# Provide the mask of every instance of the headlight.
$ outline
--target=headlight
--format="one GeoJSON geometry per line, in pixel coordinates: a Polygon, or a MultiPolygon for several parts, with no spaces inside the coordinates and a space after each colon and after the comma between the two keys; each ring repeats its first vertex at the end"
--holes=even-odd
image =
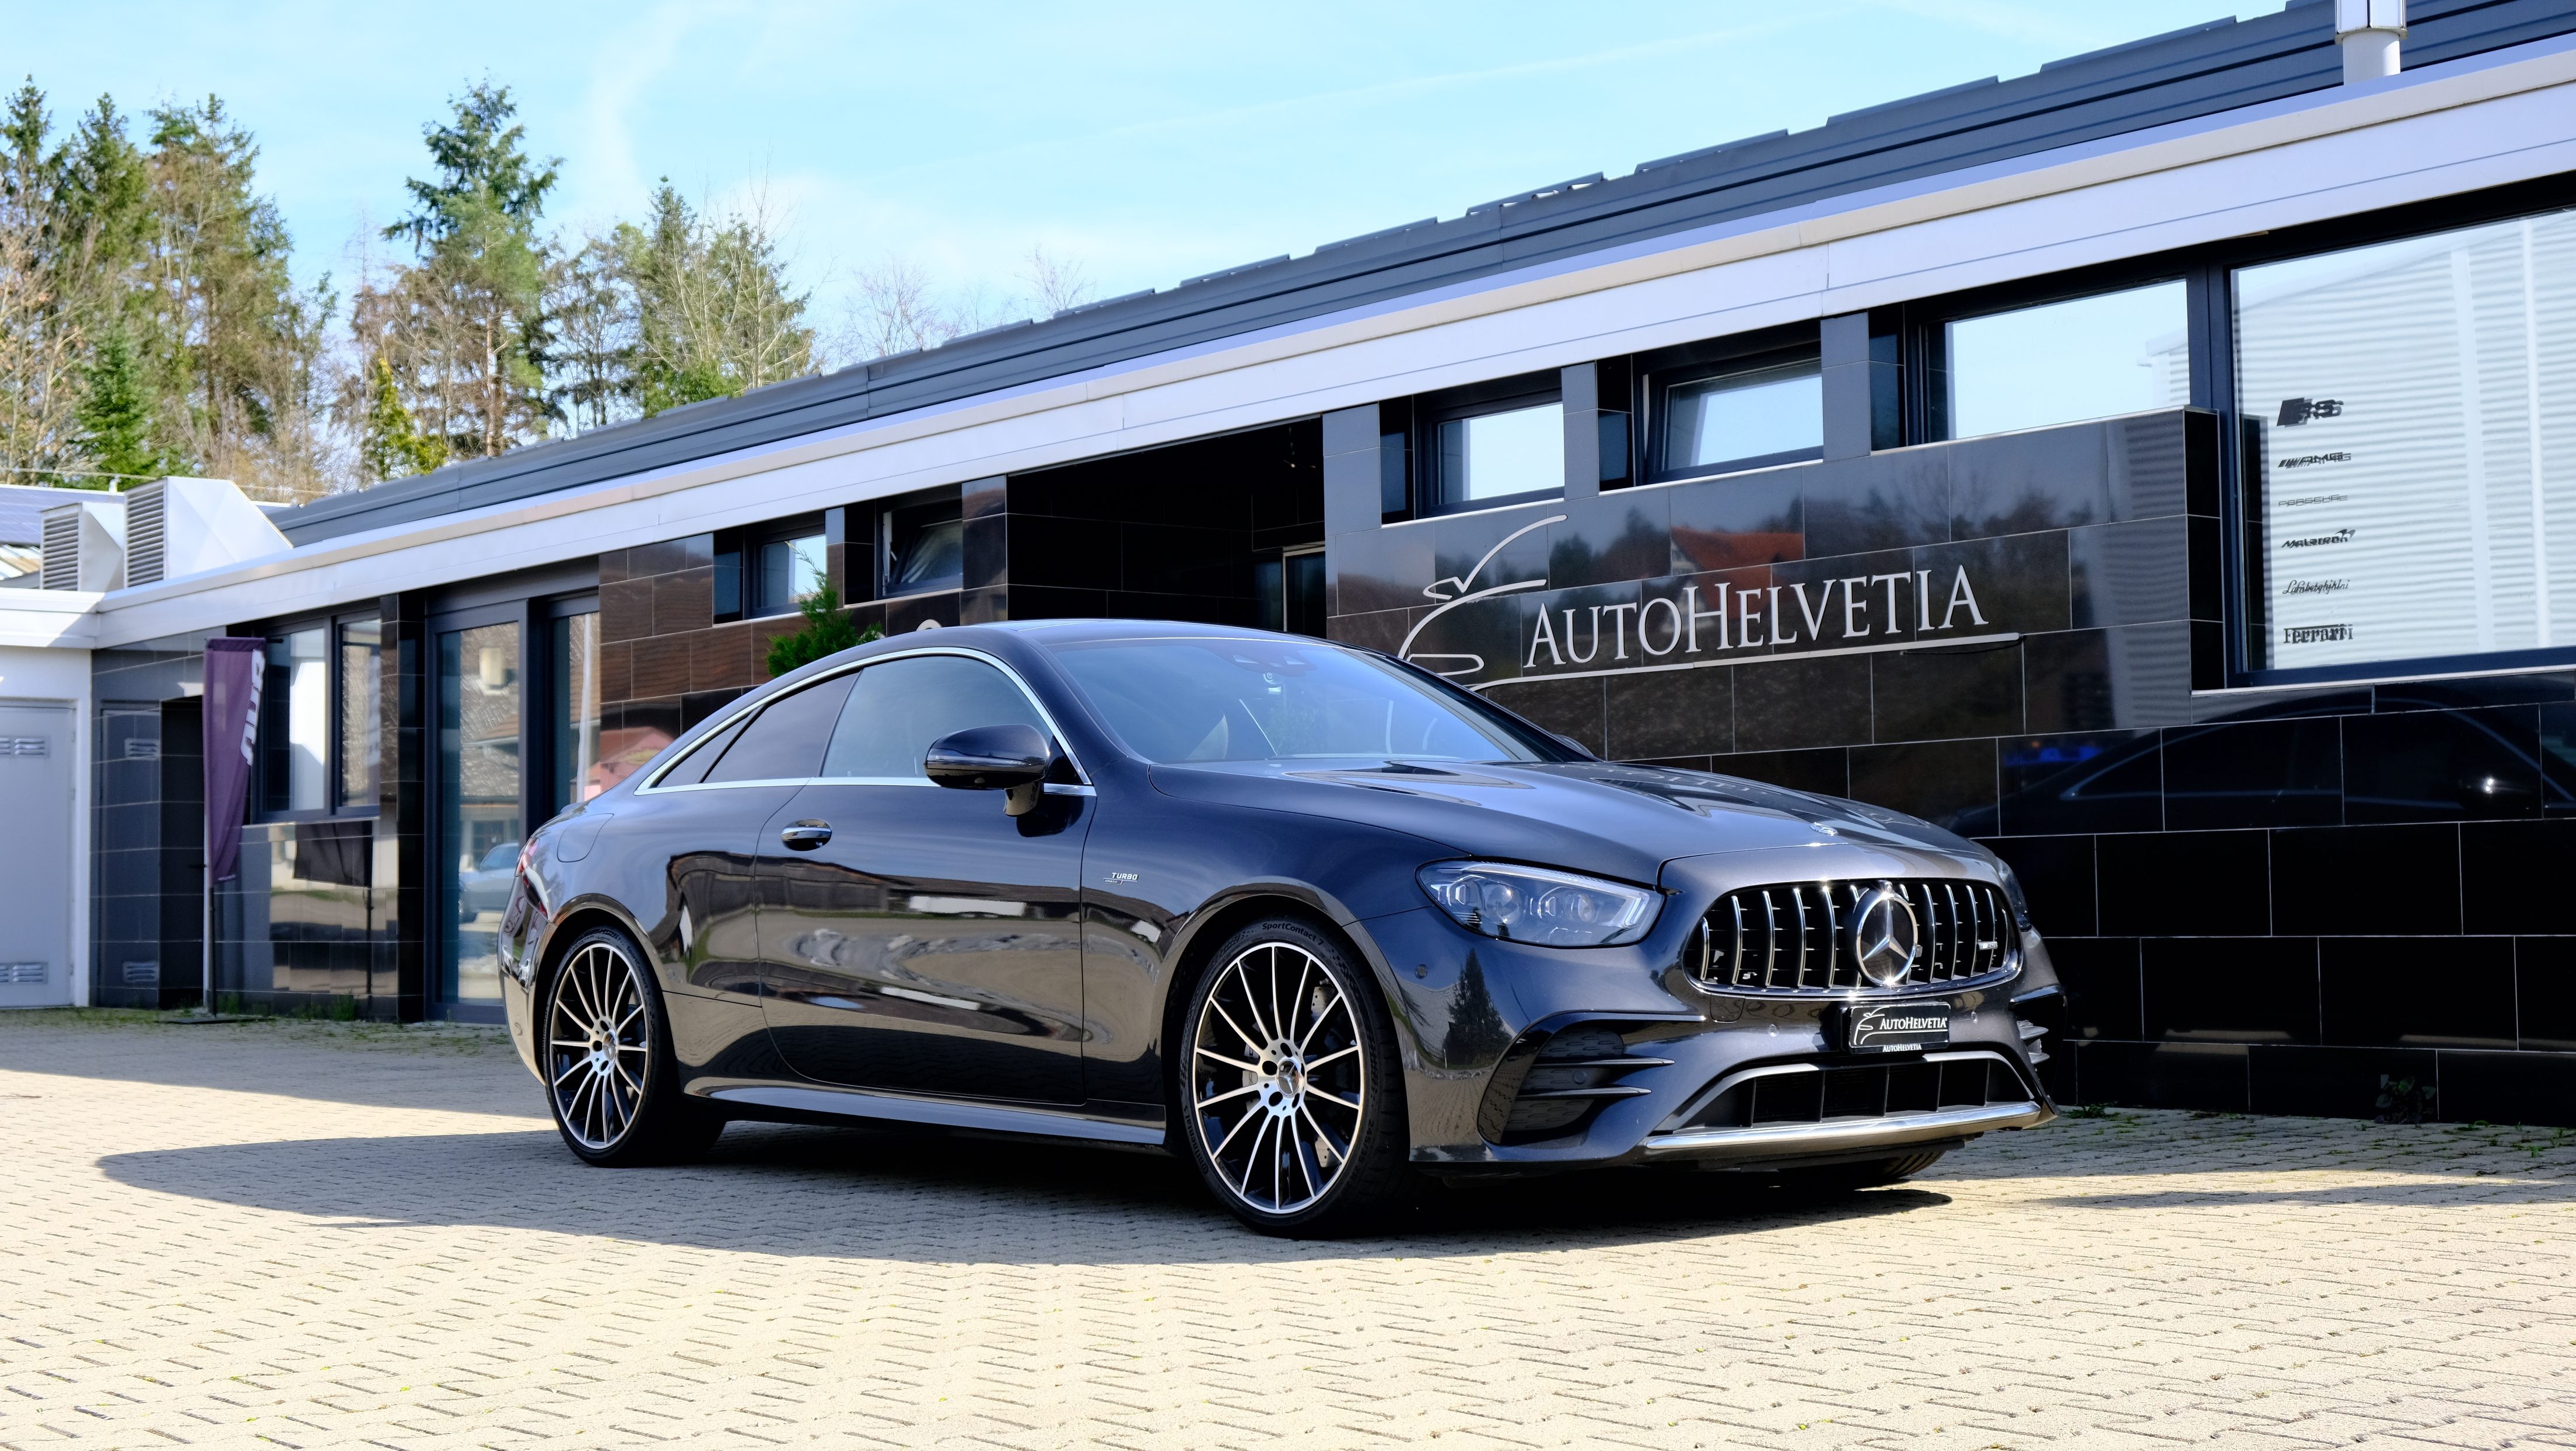
{"type": "Polygon", "coordinates": [[[2017,875],[2009,865],[1995,857],[1994,864],[2008,901],[2013,910],[2016,927],[2026,930],[2032,926],[2026,895],[2017,875]]]}
{"type": "Polygon", "coordinates": [[[1658,893],[1622,884],[1533,867],[1481,862],[1439,862],[1420,869],[1416,878],[1435,903],[1464,927],[1495,938],[1555,947],[1595,947],[1637,942],[1651,929],[1660,899],[1658,893]]]}

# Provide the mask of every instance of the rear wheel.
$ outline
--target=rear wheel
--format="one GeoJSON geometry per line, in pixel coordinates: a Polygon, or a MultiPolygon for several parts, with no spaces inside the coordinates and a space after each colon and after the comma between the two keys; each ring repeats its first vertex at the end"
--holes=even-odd
{"type": "Polygon", "coordinates": [[[552,1115],[567,1146],[586,1162],[609,1168],[685,1161],[703,1154],[723,1130],[723,1119],[682,1095],[660,995],[630,937],[615,928],[601,927],[584,934],[568,950],[548,989],[541,1054],[552,1115]]]}
{"type": "Polygon", "coordinates": [[[1818,1194],[1836,1194],[1895,1184],[1932,1166],[1948,1151],[1938,1150],[1879,1160],[1821,1166],[1815,1168],[1782,1170],[1780,1177],[1784,1185],[1796,1191],[1818,1194]]]}
{"type": "Polygon", "coordinates": [[[1302,919],[1282,917],[1253,924],[1234,935],[1215,955],[1193,994],[1185,1020],[1191,1059],[1179,1070],[1184,1136],[1208,1189],[1242,1222],[1265,1233],[1324,1237],[1364,1228],[1384,1213],[1413,1179],[1406,1161],[1402,1088],[1392,1034],[1373,981],[1341,944],[1302,919]]]}

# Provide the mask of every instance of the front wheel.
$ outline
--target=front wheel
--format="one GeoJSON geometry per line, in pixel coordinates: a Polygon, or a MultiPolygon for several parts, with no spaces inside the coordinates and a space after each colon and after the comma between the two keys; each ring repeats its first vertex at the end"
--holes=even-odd
{"type": "Polygon", "coordinates": [[[1190,1058],[1179,1074],[1190,1155],[1213,1194],[1243,1223],[1262,1232],[1292,1236],[1328,1236],[1364,1228],[1383,1215],[1409,1183],[1401,1079],[1391,1029],[1374,984],[1355,958],[1333,938],[1301,919],[1283,916],[1248,926],[1223,944],[1196,987],[1185,1019],[1190,1058]]]}
{"type": "Polygon", "coordinates": [[[723,1120],[682,1094],[661,998],[632,939],[616,928],[600,927],[585,934],[570,947],[548,988],[541,1055],[552,1113],[566,1146],[586,1162],[605,1168],[686,1161],[703,1153],[722,1132],[723,1120]]]}

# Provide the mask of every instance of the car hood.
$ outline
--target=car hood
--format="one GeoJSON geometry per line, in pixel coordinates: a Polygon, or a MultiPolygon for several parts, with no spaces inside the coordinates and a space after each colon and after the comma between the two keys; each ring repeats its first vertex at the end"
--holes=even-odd
{"type": "Polygon", "coordinates": [[[1985,855],[1967,841],[1919,820],[1863,804],[1710,773],[1594,761],[1496,764],[1366,759],[1360,760],[1225,762],[1154,766],[1154,787],[1174,797],[1361,822],[1422,837],[1466,855],[1565,867],[1644,884],[1659,884],[1664,863],[1687,856],[1832,843],[1869,844],[1985,855]]]}

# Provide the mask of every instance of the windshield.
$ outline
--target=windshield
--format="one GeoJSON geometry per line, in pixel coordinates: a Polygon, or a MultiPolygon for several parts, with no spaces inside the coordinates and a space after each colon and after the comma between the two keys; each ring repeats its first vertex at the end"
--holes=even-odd
{"type": "Polygon", "coordinates": [[[1258,637],[1185,637],[1054,644],[1051,651],[1109,726],[1132,750],[1159,763],[1365,757],[1493,762],[1558,759],[1571,754],[1531,729],[1386,660],[1322,643],[1258,637]]]}

